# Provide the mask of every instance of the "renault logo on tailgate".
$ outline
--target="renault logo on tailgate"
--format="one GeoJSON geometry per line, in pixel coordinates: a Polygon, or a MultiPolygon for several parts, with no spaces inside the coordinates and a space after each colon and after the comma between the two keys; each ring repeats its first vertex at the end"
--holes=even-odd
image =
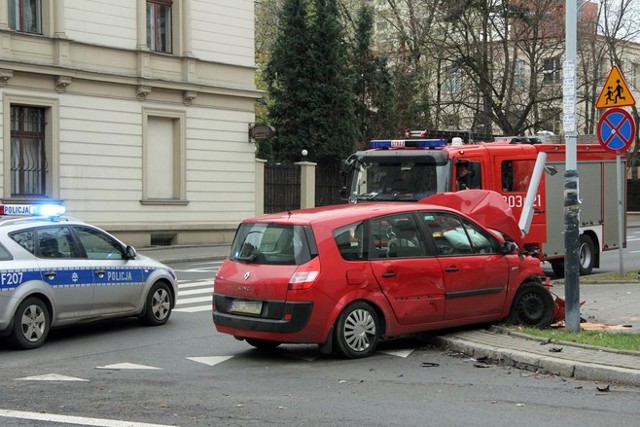
{"type": "Polygon", "coordinates": [[[244,280],[248,280],[250,276],[250,272],[246,272],[243,277],[244,277],[244,280]]]}

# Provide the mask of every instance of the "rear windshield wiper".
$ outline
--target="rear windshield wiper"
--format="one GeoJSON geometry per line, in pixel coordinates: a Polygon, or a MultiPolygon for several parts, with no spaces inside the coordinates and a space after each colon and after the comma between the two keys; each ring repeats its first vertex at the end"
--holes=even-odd
{"type": "Polygon", "coordinates": [[[257,258],[257,255],[255,254],[249,254],[251,255],[243,256],[237,256],[232,258],[232,260],[246,262],[255,262],[257,258]]]}

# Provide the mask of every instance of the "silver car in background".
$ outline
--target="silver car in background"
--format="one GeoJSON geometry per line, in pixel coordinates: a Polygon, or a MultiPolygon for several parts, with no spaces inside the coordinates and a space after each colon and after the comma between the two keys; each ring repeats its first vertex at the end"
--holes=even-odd
{"type": "MultiPolygon", "coordinates": [[[[78,220],[57,216],[44,216],[7,219],[3,216],[0,220],[0,336],[7,336],[11,345],[23,349],[37,348],[43,344],[51,328],[111,318],[137,316],[146,324],[154,326],[166,323],[176,302],[178,288],[175,273],[168,266],[136,253],[134,248],[125,244],[103,230],[78,220]]],[[[22,209],[0,205],[0,213],[35,211],[24,204],[22,209]]]]}

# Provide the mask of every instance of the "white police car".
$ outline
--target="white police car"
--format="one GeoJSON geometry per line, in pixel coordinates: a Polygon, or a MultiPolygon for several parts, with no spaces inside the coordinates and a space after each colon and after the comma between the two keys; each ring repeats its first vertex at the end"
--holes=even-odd
{"type": "Polygon", "coordinates": [[[0,205],[0,320],[0,335],[8,337],[11,344],[17,348],[28,349],[41,346],[46,339],[50,328],[110,318],[136,316],[149,325],[161,325],[167,322],[175,303],[178,289],[175,274],[172,269],[150,258],[137,254],[134,248],[123,243],[101,229],[78,220],[59,216],[65,208],[48,205],[0,205]],[[20,218],[7,219],[8,215],[27,215],[20,218]]]}

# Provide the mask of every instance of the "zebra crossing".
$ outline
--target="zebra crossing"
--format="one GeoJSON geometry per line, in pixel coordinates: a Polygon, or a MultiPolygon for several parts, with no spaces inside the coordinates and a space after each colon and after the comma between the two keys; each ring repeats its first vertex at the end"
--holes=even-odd
{"type": "Polygon", "coordinates": [[[194,313],[206,311],[210,311],[211,308],[213,279],[222,262],[208,262],[201,267],[182,270],[177,269],[176,273],[178,277],[178,295],[176,305],[173,311],[175,312],[194,313]],[[190,279],[181,280],[180,277],[188,275],[206,275],[206,278],[190,279]]]}

